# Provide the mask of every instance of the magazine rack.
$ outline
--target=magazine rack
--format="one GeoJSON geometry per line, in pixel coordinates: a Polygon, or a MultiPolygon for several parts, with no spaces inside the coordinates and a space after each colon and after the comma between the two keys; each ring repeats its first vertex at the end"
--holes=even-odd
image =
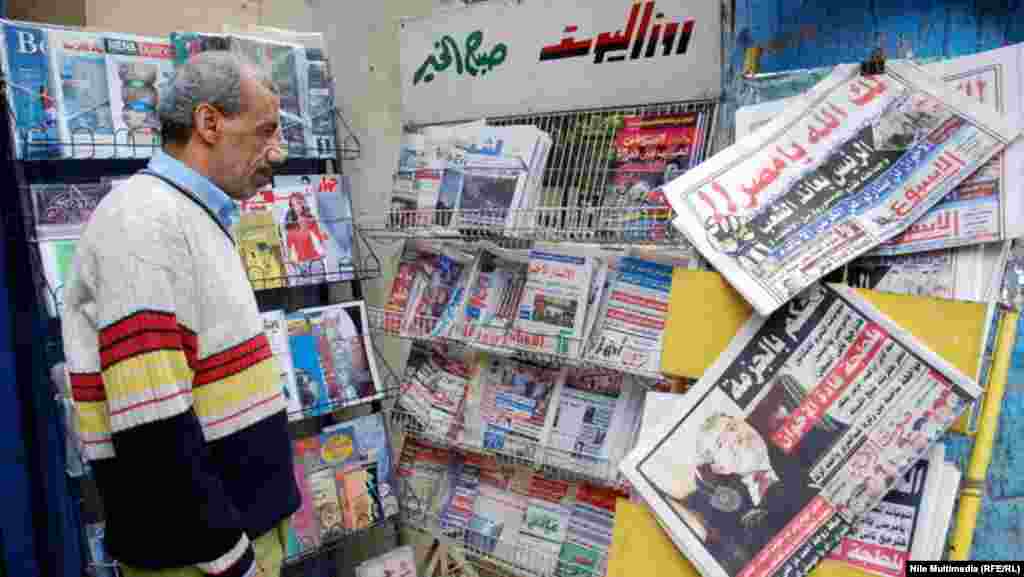
{"type": "MultiPolygon", "coordinates": [[[[86,130],[75,131],[71,142],[36,139],[24,132],[14,139],[14,114],[7,96],[4,73],[0,71],[0,109],[5,110],[3,126],[8,144],[5,161],[12,183],[24,193],[10,195],[11,203],[4,217],[11,239],[30,250],[18,250],[23,269],[32,272],[27,276],[37,298],[35,315],[41,319],[44,360],[47,369],[64,361],[59,315],[62,286],[47,280],[40,254],[32,199],[28,191],[30,184],[45,183],[69,184],[129,176],[143,168],[159,144],[136,142],[131,134],[116,134],[115,144],[103,144],[86,130]],[[47,151],[62,150],[73,158],[46,157],[47,151]],[[22,149],[15,150],[15,141],[22,149]]],[[[347,283],[355,300],[362,299],[361,282],[381,275],[381,262],[370,245],[350,218],[340,222],[324,220],[325,224],[349,225],[353,233],[353,262],[344,275],[329,273],[264,277],[249,271],[260,310],[283,308],[289,310],[332,303],[330,287],[347,283]]],[[[362,144],[340,112],[332,107],[329,113],[339,139],[336,146],[307,150],[304,143],[287,143],[289,159],[275,173],[280,174],[342,174],[341,161],[359,159],[362,144]]],[[[370,339],[379,370],[378,394],[371,400],[336,400],[290,414],[290,433],[294,438],[313,434],[335,420],[335,412],[364,405],[377,414],[384,411],[385,402],[399,393],[399,381],[370,339]]],[[[328,574],[329,566],[337,563],[337,553],[353,540],[369,534],[397,541],[399,516],[395,514],[355,530],[340,532],[316,546],[285,559],[284,575],[328,574]]],[[[60,450],[76,511],[85,522],[102,521],[101,505],[88,467],[74,448],[78,442],[70,424],[58,417],[57,426],[69,442],[60,450]]],[[[45,371],[35,370],[39,380],[48,379],[56,413],[62,415],[66,389],[45,371]]],[[[115,562],[89,561],[88,573],[102,576],[120,574],[115,562]]],[[[75,199],[69,198],[61,209],[76,210],[75,199]]],[[[78,530],[84,538],[84,521],[78,530]]]]}
{"type": "Polygon", "coordinates": [[[382,214],[362,214],[358,226],[367,235],[374,238],[444,238],[472,240],[564,241],[598,243],[633,243],[678,244],[686,241],[671,225],[672,216],[670,208],[633,207],[624,199],[608,198],[605,192],[614,171],[613,144],[616,132],[625,116],[702,113],[708,124],[699,129],[709,136],[700,143],[701,154],[713,151],[713,136],[716,132],[718,104],[717,100],[705,100],[571,111],[545,114],[531,114],[486,119],[491,126],[533,125],[551,135],[553,143],[540,188],[540,195],[534,208],[496,211],[446,210],[388,210],[382,214]],[[515,226],[500,227],[458,224],[473,216],[505,218],[515,226]],[[435,223],[444,223],[451,226],[439,227],[435,223]],[[638,223],[638,209],[643,216],[638,223]]]}

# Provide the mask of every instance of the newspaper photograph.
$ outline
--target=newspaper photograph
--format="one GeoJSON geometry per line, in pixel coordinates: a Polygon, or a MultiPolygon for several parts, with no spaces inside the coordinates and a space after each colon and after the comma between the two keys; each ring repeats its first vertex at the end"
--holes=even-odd
{"type": "Polygon", "coordinates": [[[674,224],[762,315],[766,315],[833,270],[903,232],[962,181],[1008,145],[1020,131],[992,109],[957,93],[910,62],[889,62],[883,75],[863,76],[856,65],[838,65],[828,77],[772,122],[665,186],[665,193],[677,214],[674,224]]]}
{"type": "Polygon", "coordinates": [[[654,512],[676,544],[705,577],[773,577],[805,575],[838,544],[865,514],[875,508],[915,463],[920,460],[981,392],[977,385],[882,314],[848,286],[815,284],[770,317],[753,316],[685,398],[682,415],[663,425],[624,459],[621,471],[654,512]]]}

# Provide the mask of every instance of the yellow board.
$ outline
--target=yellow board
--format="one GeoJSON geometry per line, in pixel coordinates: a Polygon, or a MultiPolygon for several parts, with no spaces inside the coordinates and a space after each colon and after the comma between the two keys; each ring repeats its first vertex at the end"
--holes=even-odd
{"type": "MultiPolygon", "coordinates": [[[[699,378],[718,357],[753,312],[741,295],[732,288],[722,276],[715,272],[682,270],[677,268],[674,272],[662,356],[662,372],[672,376],[699,378]]],[[[886,293],[858,288],[858,293],[929,348],[972,379],[976,376],[981,354],[981,343],[986,321],[986,306],[982,304],[886,293]]],[[[967,413],[952,428],[958,432],[967,432],[967,413]]]]}
{"type": "MultiPolygon", "coordinates": [[[[699,573],[690,561],[683,556],[660,526],[652,513],[644,506],[619,498],[616,504],[615,522],[612,543],[609,553],[607,577],[655,576],[660,577],[700,577],[699,573]]],[[[811,573],[811,577],[866,577],[872,574],[837,561],[823,559],[811,573]]]]}

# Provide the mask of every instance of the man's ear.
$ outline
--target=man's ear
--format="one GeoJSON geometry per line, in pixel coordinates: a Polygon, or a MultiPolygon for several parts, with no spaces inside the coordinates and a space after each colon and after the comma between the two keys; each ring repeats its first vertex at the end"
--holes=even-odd
{"type": "Polygon", "coordinates": [[[221,137],[224,118],[222,113],[214,107],[206,103],[202,103],[196,107],[193,113],[193,121],[196,131],[201,139],[207,144],[212,145],[219,141],[221,137]]]}

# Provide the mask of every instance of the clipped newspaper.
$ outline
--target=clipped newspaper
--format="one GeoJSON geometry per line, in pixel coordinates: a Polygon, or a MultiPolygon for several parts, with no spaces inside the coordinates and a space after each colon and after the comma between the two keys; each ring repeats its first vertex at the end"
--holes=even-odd
{"type": "Polygon", "coordinates": [[[767,315],[826,274],[904,231],[961,182],[1007,146],[1020,130],[989,107],[956,92],[912,63],[897,61],[888,63],[885,74],[863,77],[856,65],[842,65],[769,124],[665,186],[667,196],[678,216],[673,223],[761,314],[767,315]]]}
{"type": "Polygon", "coordinates": [[[851,531],[864,514],[874,509],[914,464],[921,459],[981,392],[976,383],[925,347],[847,286],[815,284],[771,317],[753,316],[696,386],[685,394],[682,416],[664,424],[624,459],[622,471],[637,492],[651,507],[676,544],[705,577],[765,577],[805,575],[851,531]]]}
{"type": "MultiPolygon", "coordinates": [[[[1021,236],[1024,232],[1024,221],[1021,217],[1021,196],[1010,193],[1018,188],[1024,154],[1024,142],[1017,140],[960,184],[905,231],[871,251],[876,254],[900,254],[990,242],[1021,236]]],[[[1024,114],[1020,87],[1021,79],[1020,62],[1024,54],[1024,45],[1016,45],[922,65],[925,71],[938,77],[961,94],[1012,118],[1021,118],[1024,114]]],[[[741,107],[736,113],[736,136],[738,140],[769,122],[800,97],[793,97],[741,107]]]]}

